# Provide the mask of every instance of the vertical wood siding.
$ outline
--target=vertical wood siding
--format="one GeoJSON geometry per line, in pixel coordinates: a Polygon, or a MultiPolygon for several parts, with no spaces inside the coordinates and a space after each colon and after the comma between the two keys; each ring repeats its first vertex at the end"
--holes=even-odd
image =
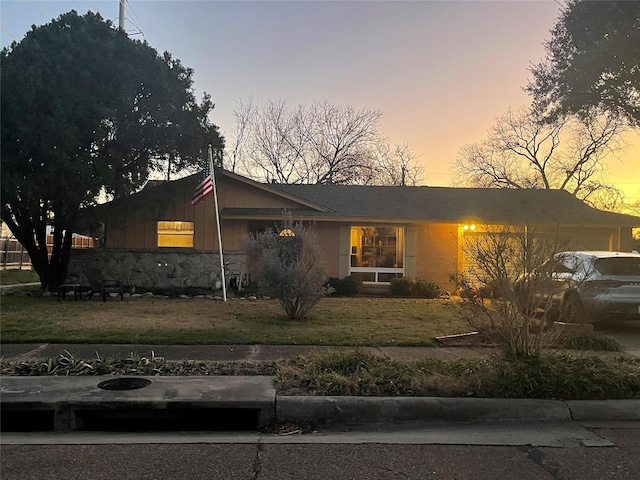
{"type": "MultiPolygon", "coordinates": [[[[124,226],[107,226],[107,247],[115,249],[157,249],[157,222],[161,220],[194,222],[194,246],[195,250],[218,251],[218,242],[215,218],[214,200],[212,195],[194,207],[191,203],[192,190],[195,186],[187,183],[183,191],[174,196],[169,196],[165,209],[156,204],[152,212],[143,211],[140,205],[135,205],[135,211],[127,211],[127,220],[124,226]]],[[[267,208],[299,208],[300,204],[219,174],[216,178],[219,208],[250,208],[254,207],[267,208]]],[[[241,248],[240,241],[241,237],[248,232],[246,220],[221,220],[223,247],[224,251],[237,251],[241,248]]],[[[164,188],[161,186],[152,188],[164,188]]]]}

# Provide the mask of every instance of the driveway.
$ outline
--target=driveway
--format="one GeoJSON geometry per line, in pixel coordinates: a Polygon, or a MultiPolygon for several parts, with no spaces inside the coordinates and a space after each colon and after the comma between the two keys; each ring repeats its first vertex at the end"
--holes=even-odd
{"type": "Polygon", "coordinates": [[[640,356],[640,321],[609,320],[605,323],[597,325],[595,329],[598,333],[604,334],[617,340],[622,346],[624,350],[628,353],[636,356],[640,356]]]}

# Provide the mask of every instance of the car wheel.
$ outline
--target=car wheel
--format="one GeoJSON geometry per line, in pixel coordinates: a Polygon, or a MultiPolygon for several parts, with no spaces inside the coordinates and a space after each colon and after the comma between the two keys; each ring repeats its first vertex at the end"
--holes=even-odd
{"type": "Polygon", "coordinates": [[[561,311],[560,320],[569,323],[586,323],[587,321],[583,304],[578,295],[574,293],[566,296],[562,304],[561,311]]]}

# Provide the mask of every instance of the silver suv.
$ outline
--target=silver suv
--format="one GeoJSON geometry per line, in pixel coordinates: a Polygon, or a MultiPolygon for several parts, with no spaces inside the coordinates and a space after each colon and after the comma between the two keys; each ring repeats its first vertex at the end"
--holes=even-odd
{"type": "Polygon", "coordinates": [[[560,321],[575,323],[588,322],[614,316],[640,320],[640,253],[598,251],[559,252],[545,263],[536,274],[538,280],[542,280],[540,292],[548,292],[547,303],[559,312],[560,321]]]}

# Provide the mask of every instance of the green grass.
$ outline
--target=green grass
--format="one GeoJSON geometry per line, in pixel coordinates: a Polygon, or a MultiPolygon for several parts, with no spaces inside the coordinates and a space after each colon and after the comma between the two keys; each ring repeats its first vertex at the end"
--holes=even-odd
{"type": "Polygon", "coordinates": [[[362,351],[345,353],[332,352],[299,357],[280,363],[276,377],[277,392],[286,395],[331,395],[386,396],[444,396],[500,398],[575,399],[640,399],[640,359],[622,355],[564,354],[517,360],[509,360],[498,357],[459,359],[446,361],[431,359],[413,362],[401,362],[362,351]]]}
{"type": "Polygon", "coordinates": [[[11,285],[29,283],[35,283],[40,281],[38,275],[34,271],[28,270],[9,269],[7,270],[0,270],[0,285],[11,285]]]}
{"type": "Polygon", "coordinates": [[[580,350],[609,351],[614,352],[622,352],[623,350],[622,345],[616,339],[597,333],[590,333],[592,334],[581,335],[564,339],[562,339],[560,344],[561,348],[580,350]]]}
{"type": "Polygon", "coordinates": [[[469,327],[457,317],[457,302],[448,300],[403,299],[362,297],[322,299],[305,322],[288,321],[276,300],[253,301],[234,299],[225,303],[211,300],[153,299],[130,299],[123,302],[112,299],[104,303],[94,298],[90,300],[57,302],[54,297],[19,297],[3,296],[2,301],[0,335],[3,343],[133,343],[156,344],[263,344],[379,346],[388,345],[413,346],[432,346],[436,336],[467,332],[469,327]]]}

